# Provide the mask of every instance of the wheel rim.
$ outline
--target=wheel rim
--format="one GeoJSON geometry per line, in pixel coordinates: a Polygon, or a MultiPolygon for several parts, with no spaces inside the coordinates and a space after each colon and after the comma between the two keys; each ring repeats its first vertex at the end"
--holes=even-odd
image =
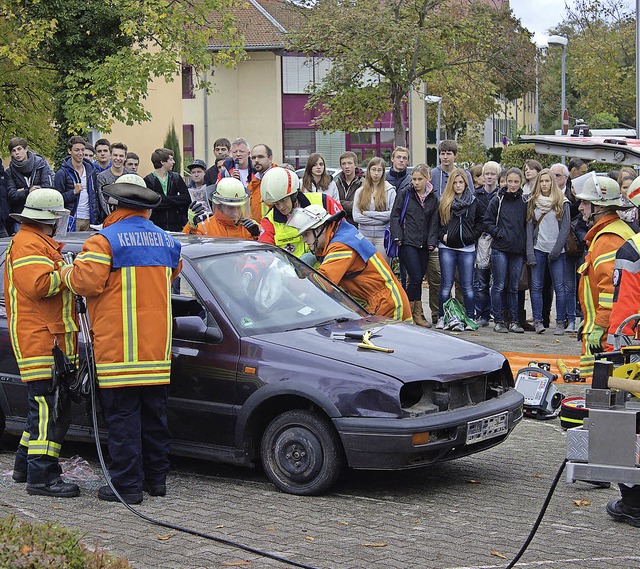
{"type": "Polygon", "coordinates": [[[290,427],[280,431],[274,441],[273,454],[277,468],[291,480],[298,483],[311,481],[317,477],[322,469],[323,455],[322,444],[314,433],[302,427],[290,427]]]}

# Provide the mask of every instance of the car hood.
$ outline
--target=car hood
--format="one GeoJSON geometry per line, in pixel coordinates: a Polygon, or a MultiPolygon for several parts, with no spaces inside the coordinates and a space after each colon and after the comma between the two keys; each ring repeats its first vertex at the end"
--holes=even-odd
{"type": "Polygon", "coordinates": [[[448,335],[409,324],[381,319],[368,318],[339,324],[253,336],[253,340],[285,347],[309,355],[309,366],[322,365],[320,360],[334,360],[343,366],[347,364],[378,372],[405,382],[428,379],[448,382],[501,369],[505,360],[504,356],[490,349],[448,335]],[[392,354],[357,347],[359,340],[343,337],[344,332],[363,332],[370,329],[376,332],[370,337],[373,345],[394,349],[392,354]]]}

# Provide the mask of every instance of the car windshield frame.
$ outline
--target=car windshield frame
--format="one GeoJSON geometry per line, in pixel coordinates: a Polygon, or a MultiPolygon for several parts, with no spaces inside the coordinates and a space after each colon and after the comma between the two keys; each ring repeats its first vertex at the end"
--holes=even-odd
{"type": "Polygon", "coordinates": [[[277,248],[267,248],[235,251],[191,259],[190,263],[240,336],[250,336],[315,327],[329,323],[360,319],[370,315],[363,307],[322,275],[297,258],[277,248]]]}

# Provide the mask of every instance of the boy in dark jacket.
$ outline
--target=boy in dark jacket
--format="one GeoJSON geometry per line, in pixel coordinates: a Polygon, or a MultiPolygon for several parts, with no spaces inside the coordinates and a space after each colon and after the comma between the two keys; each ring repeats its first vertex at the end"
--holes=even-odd
{"type": "Polygon", "coordinates": [[[521,188],[523,177],[519,168],[512,168],[507,173],[505,188],[501,188],[488,205],[484,220],[485,228],[493,238],[491,249],[491,270],[493,281],[491,288],[491,301],[495,319],[494,331],[501,333],[513,332],[525,333],[518,320],[518,286],[523,266],[526,247],[526,227],[527,205],[521,188]],[[510,314],[510,326],[506,326],[503,320],[503,291],[510,314]]]}
{"type": "Polygon", "coordinates": [[[75,227],[77,231],[84,231],[89,230],[91,224],[99,224],[101,220],[100,208],[95,185],[95,172],[92,163],[84,157],[84,153],[86,142],[82,136],[73,136],[68,141],[67,145],[70,156],[66,158],[56,173],[54,180],[54,187],[63,194],[65,207],[70,211],[75,220],[75,227]]]}
{"type": "MultiPolygon", "coordinates": [[[[11,139],[8,144],[8,149],[11,155],[11,161],[5,172],[5,176],[9,213],[21,213],[23,209],[29,191],[43,187],[53,187],[53,173],[49,165],[43,157],[28,149],[28,144],[24,138],[17,137],[11,139]]],[[[10,234],[15,233],[20,224],[9,218],[7,224],[10,234]]]]}
{"type": "Polygon", "coordinates": [[[173,153],[170,149],[160,148],[153,152],[151,158],[155,171],[148,175],[144,179],[146,186],[162,196],[160,204],[153,210],[150,218],[153,223],[164,230],[181,232],[187,221],[187,210],[191,200],[186,184],[180,175],[172,170],[175,163],[173,153]]]}

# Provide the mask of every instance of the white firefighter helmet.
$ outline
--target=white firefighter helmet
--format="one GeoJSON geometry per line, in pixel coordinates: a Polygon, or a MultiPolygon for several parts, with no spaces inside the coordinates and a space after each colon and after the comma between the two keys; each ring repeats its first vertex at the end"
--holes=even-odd
{"type": "Polygon", "coordinates": [[[242,206],[246,204],[249,199],[249,197],[241,181],[233,177],[225,177],[220,180],[213,189],[211,196],[211,201],[215,204],[234,206],[242,206]]]}
{"type": "Polygon", "coordinates": [[[580,189],[576,191],[576,199],[590,202],[595,205],[606,207],[613,207],[619,209],[630,207],[632,205],[623,202],[619,184],[614,180],[605,176],[597,176],[592,172],[580,177],[581,178],[586,178],[580,189]]]}
{"type": "Polygon", "coordinates": [[[152,209],[159,205],[163,198],[159,194],[147,187],[143,178],[136,174],[123,174],[114,183],[103,186],[103,193],[109,206],[119,206],[130,207],[138,209],[152,209]]]}
{"type": "Polygon", "coordinates": [[[58,190],[50,188],[42,188],[33,190],[29,193],[26,199],[24,208],[20,214],[14,213],[10,216],[20,222],[33,221],[50,225],[54,225],[57,221],[70,213],[64,207],[64,200],[62,195],[58,190]]]}
{"type": "Polygon", "coordinates": [[[298,235],[301,235],[308,230],[318,228],[333,218],[320,204],[312,204],[304,208],[295,208],[292,213],[286,225],[293,227],[298,230],[298,235]]]}
{"type": "Polygon", "coordinates": [[[288,196],[295,196],[299,189],[299,179],[296,173],[288,169],[280,167],[272,167],[266,172],[261,181],[261,197],[263,202],[267,204],[273,204],[288,196]]]}
{"type": "Polygon", "coordinates": [[[627,197],[630,202],[636,207],[640,207],[640,176],[633,181],[627,191],[627,197]]]}

